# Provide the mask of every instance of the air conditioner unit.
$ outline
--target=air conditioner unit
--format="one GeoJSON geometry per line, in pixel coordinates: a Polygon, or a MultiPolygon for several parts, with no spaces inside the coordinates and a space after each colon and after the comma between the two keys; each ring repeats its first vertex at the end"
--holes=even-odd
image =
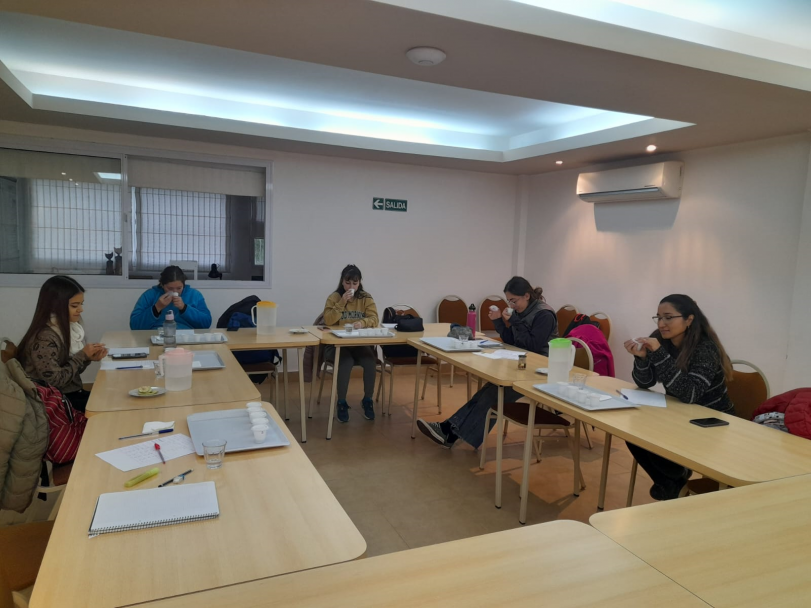
{"type": "Polygon", "coordinates": [[[640,166],[579,174],[577,186],[577,194],[584,201],[594,203],[651,200],[675,198],[681,197],[683,166],[681,161],[668,161],[640,166]]]}

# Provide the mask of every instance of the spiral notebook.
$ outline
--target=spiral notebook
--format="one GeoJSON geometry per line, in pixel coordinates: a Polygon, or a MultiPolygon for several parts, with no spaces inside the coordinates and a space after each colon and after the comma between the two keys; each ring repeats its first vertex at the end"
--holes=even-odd
{"type": "Polygon", "coordinates": [[[220,515],[215,483],[210,481],[200,483],[173,485],[157,488],[103,494],[99,496],[88,533],[90,537],[108,533],[144,529],[216,518],[220,515]]]}

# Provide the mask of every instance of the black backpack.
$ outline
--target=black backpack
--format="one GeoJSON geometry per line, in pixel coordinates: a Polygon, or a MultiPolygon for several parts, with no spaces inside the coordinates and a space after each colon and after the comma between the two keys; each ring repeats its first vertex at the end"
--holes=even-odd
{"type": "MultiPolygon", "coordinates": [[[[283,360],[278,350],[235,351],[232,354],[239,363],[248,365],[272,362],[276,365],[283,360]]],[[[245,298],[229,307],[219,318],[216,325],[217,328],[226,328],[231,319],[237,312],[251,317],[251,310],[257,303],[261,301],[257,296],[253,295],[245,298]]],[[[254,384],[260,384],[266,379],[267,375],[253,375],[249,376],[254,384]]],[[[254,327],[253,322],[246,322],[242,318],[238,324],[242,327],[254,327]]]]}
{"type": "MultiPolygon", "coordinates": [[[[403,314],[392,307],[387,307],[383,313],[382,322],[388,324],[397,323],[396,330],[406,332],[418,332],[424,330],[423,319],[410,314],[403,314]]],[[[418,351],[413,347],[403,344],[398,345],[385,345],[381,347],[386,358],[416,358],[418,351]]]]}

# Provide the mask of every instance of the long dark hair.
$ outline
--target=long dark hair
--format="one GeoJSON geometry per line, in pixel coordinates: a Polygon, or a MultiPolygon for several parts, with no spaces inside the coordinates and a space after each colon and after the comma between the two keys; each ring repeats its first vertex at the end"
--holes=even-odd
{"type": "Polygon", "coordinates": [[[161,273],[158,286],[162,287],[167,284],[176,281],[181,281],[185,287],[187,278],[183,270],[179,266],[173,265],[165,268],[161,273]]]}
{"type": "Polygon", "coordinates": [[[504,288],[503,292],[509,292],[515,295],[522,296],[529,293],[530,298],[530,302],[536,300],[546,301],[543,295],[543,289],[540,287],[533,288],[529,282],[525,278],[518,276],[513,276],[507,283],[504,288]]]}
{"type": "Polygon", "coordinates": [[[369,294],[365,292],[362,282],[362,274],[359,268],[353,264],[349,264],[342,270],[341,275],[337,289],[335,290],[340,296],[344,295],[346,291],[343,286],[343,280],[359,280],[359,286],[357,291],[353,296],[359,299],[362,298],[369,297],[369,294]]]}
{"type": "MultiPolygon", "coordinates": [[[[56,275],[45,281],[41,288],[33,318],[30,327],[20,343],[18,351],[21,363],[25,365],[24,358],[27,344],[36,339],[38,333],[44,328],[49,326],[52,315],[56,317],[56,324],[59,329],[63,343],[69,346],[70,340],[69,299],[86,290],[74,279],[63,275],[56,275]]],[[[66,347],[64,358],[59,364],[64,364],[67,360],[68,350],[66,347]]]]}
{"type": "MultiPolygon", "coordinates": [[[[728,381],[732,378],[732,365],[729,357],[709,321],[694,300],[685,294],[671,294],[661,300],[659,304],[670,303],[685,320],[690,316],[694,316],[693,322],[688,326],[681,344],[676,362],[677,367],[683,372],[687,372],[689,362],[699,344],[706,339],[711,340],[718,350],[725,376],[728,381]]],[[[665,341],[658,329],[651,335],[661,342],[665,341]]]]}

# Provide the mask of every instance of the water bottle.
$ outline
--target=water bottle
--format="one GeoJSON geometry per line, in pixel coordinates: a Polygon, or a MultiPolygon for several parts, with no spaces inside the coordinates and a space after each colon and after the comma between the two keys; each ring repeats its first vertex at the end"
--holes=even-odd
{"type": "Polygon", "coordinates": [[[476,332],[476,307],[472,302],[468,309],[467,320],[467,326],[472,330],[472,334],[475,338],[476,332]]]}
{"type": "Polygon", "coordinates": [[[174,319],[174,311],[168,311],[163,325],[164,333],[164,347],[176,347],[176,333],[177,325],[174,319]]]}

